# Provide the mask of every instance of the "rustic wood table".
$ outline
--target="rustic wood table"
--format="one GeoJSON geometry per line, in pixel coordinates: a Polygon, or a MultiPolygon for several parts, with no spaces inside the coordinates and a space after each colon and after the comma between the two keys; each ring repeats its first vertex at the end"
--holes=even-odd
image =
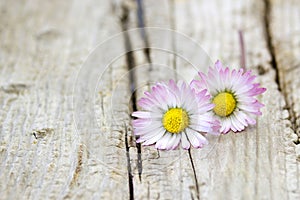
{"type": "Polygon", "coordinates": [[[300,0],[159,0],[85,0],[51,0],[20,0],[10,1],[0,0],[0,199],[211,199],[300,199],[300,127],[300,90],[300,0]],[[132,110],[136,109],[136,102],[154,81],[182,76],[189,81],[195,74],[195,69],[189,66],[189,61],[177,55],[185,54],[195,60],[199,60],[196,47],[187,45],[184,50],[174,36],[183,35],[201,46],[213,62],[219,59],[224,63],[233,67],[244,65],[257,75],[257,80],[268,90],[258,98],[265,104],[256,126],[250,126],[243,132],[236,134],[232,132],[211,139],[209,144],[202,149],[159,151],[152,147],[144,147],[136,144],[130,123],[132,110]],[[159,48],[165,41],[171,41],[172,53],[159,48]],[[171,40],[153,36],[159,32],[170,34],[171,40]],[[161,29],[136,29],[132,32],[128,31],[139,27],[157,27],[161,29]],[[109,55],[118,55],[106,66],[109,55]],[[101,73],[95,68],[89,72],[89,67],[98,65],[101,73]],[[89,116],[93,116],[89,127],[89,116]],[[92,94],[92,99],[85,94],[92,94]]]}

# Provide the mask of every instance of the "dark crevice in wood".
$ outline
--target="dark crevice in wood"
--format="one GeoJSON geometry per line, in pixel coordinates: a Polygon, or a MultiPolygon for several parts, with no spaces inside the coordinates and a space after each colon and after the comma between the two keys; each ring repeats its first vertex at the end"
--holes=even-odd
{"type": "Polygon", "coordinates": [[[298,140],[293,143],[298,144],[300,143],[298,134],[297,133],[298,128],[299,128],[296,121],[297,120],[296,113],[294,110],[294,103],[290,101],[289,96],[288,98],[289,91],[287,91],[284,74],[282,77],[279,73],[279,68],[277,64],[277,61],[276,54],[272,39],[271,29],[270,25],[271,19],[271,4],[270,0],[264,0],[265,11],[264,18],[265,31],[266,39],[269,51],[271,55],[271,64],[273,68],[275,71],[275,80],[278,86],[278,90],[282,93],[285,101],[287,105],[286,108],[288,110],[289,116],[288,120],[291,122],[291,128],[296,135],[298,136],[298,140]]]}
{"type": "Polygon", "coordinates": [[[126,149],[127,165],[128,176],[129,192],[129,198],[130,200],[134,200],[134,193],[133,178],[131,165],[130,158],[130,153],[129,151],[130,147],[128,143],[128,132],[126,124],[125,125],[125,145],[126,149]]]}
{"type": "MultiPolygon", "coordinates": [[[[147,60],[150,64],[150,71],[152,68],[151,62],[152,63],[150,55],[150,48],[148,48],[149,46],[148,37],[146,32],[144,28],[145,27],[144,14],[144,10],[143,1],[141,0],[137,0],[137,7],[138,5],[137,13],[138,23],[138,27],[141,28],[141,35],[142,39],[144,42],[144,53],[147,60]]],[[[139,180],[142,181],[141,174],[142,176],[142,159],[141,157],[142,153],[141,148],[141,144],[139,143],[136,144],[137,150],[137,164],[138,168],[139,180]]],[[[136,104],[136,100],[135,98],[135,102],[136,104]]]]}
{"type": "MultiPolygon", "coordinates": [[[[124,34],[125,49],[127,53],[126,54],[126,62],[129,73],[129,78],[130,80],[129,85],[131,93],[131,106],[132,111],[137,111],[137,103],[136,105],[137,100],[136,96],[135,89],[137,86],[136,82],[135,73],[133,69],[134,68],[136,64],[135,63],[134,53],[132,50],[132,46],[131,42],[130,37],[127,31],[128,30],[129,18],[130,9],[124,4],[122,7],[122,12],[121,21],[122,31],[124,31],[123,36],[124,34]]],[[[142,161],[141,157],[142,157],[141,145],[142,144],[138,143],[136,144],[137,150],[137,160],[138,172],[140,181],[141,181],[142,169],[142,161]]],[[[133,192],[134,190],[133,185],[132,174],[129,174],[129,171],[128,171],[130,199],[134,199],[133,192]]],[[[130,159],[129,161],[129,165],[131,166],[130,159]]],[[[128,156],[129,154],[129,146],[128,148],[128,156]]]]}
{"type": "Polygon", "coordinates": [[[148,63],[150,63],[150,69],[149,67],[150,72],[152,70],[152,66],[151,64],[152,62],[150,54],[151,53],[151,49],[149,47],[149,41],[147,33],[145,29],[145,21],[144,16],[145,14],[143,0],[136,0],[137,4],[137,15],[138,27],[142,29],[140,29],[142,39],[144,43],[144,54],[148,63]]]}
{"type": "MultiPolygon", "coordinates": [[[[124,39],[124,43],[126,52],[126,62],[129,73],[129,78],[130,80],[129,85],[132,96],[131,97],[131,102],[132,110],[135,111],[137,110],[136,100],[135,87],[136,83],[134,75],[133,69],[135,65],[135,62],[130,39],[128,32],[125,32],[128,30],[129,16],[129,8],[124,4],[122,7],[122,13],[121,20],[120,18],[124,39]]],[[[134,191],[133,178],[131,164],[130,157],[130,153],[129,151],[130,147],[128,143],[128,132],[126,124],[125,125],[125,145],[126,149],[127,165],[128,176],[129,194],[129,198],[130,200],[134,200],[134,191]]]]}
{"type": "Polygon", "coordinates": [[[281,91],[282,91],[282,89],[280,83],[280,79],[279,70],[276,61],[276,56],[274,47],[272,43],[271,29],[270,25],[271,11],[271,6],[269,0],[264,0],[264,13],[263,20],[264,24],[265,36],[267,44],[267,46],[271,56],[271,65],[272,67],[275,71],[275,80],[278,86],[278,90],[281,91]]]}
{"type": "Polygon", "coordinates": [[[297,131],[299,128],[299,126],[297,124],[297,116],[295,111],[294,110],[294,103],[289,99],[288,94],[289,93],[286,88],[286,84],[284,80],[283,81],[283,89],[282,94],[283,92],[284,99],[287,105],[286,104],[285,110],[286,108],[289,114],[288,120],[291,122],[291,127],[292,131],[296,134],[298,138],[296,142],[295,140],[294,142],[296,145],[300,144],[299,138],[300,139],[298,134],[297,131]]]}
{"type": "Polygon", "coordinates": [[[191,193],[190,192],[191,200],[194,200],[193,194],[191,193]]]}
{"type": "Polygon", "coordinates": [[[141,144],[139,143],[136,144],[138,154],[137,155],[137,160],[138,172],[140,183],[142,180],[141,176],[142,174],[143,169],[142,166],[142,157],[141,144]]]}
{"type": "Polygon", "coordinates": [[[190,148],[188,151],[189,157],[191,164],[193,172],[195,183],[197,198],[199,200],[200,200],[200,194],[198,181],[196,172],[193,160],[191,153],[191,152],[190,148]]]}

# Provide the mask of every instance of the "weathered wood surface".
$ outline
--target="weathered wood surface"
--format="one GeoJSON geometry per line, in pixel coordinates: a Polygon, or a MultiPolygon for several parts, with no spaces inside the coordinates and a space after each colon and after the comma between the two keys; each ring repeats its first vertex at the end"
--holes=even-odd
{"type": "MultiPolygon", "coordinates": [[[[133,1],[126,0],[102,1],[19,1],[0,1],[0,77],[0,199],[138,199],[300,199],[300,194],[299,101],[299,80],[298,76],[300,57],[300,3],[296,0],[248,0],[244,1],[224,0],[199,1],[195,0],[156,0],[133,1]],[[180,149],[168,152],[156,150],[152,147],[141,147],[135,144],[130,125],[130,114],[136,103],[131,102],[132,84],[137,89],[136,96],[137,100],[154,81],[172,78],[192,79],[196,71],[188,62],[201,63],[197,57],[202,58],[194,48],[189,49],[176,40],[170,32],[165,36],[166,43],[159,44],[156,35],[147,29],[144,36],[140,31],[127,32],[101,54],[96,46],[113,35],[142,25],[176,30],[200,44],[213,61],[220,58],[226,65],[240,66],[240,48],[238,31],[242,31],[244,37],[247,67],[258,75],[258,81],[269,90],[260,98],[265,105],[262,117],[258,118],[257,126],[251,127],[239,134],[230,133],[210,140],[210,144],[202,150],[193,149],[189,152],[180,149]],[[109,64],[101,75],[96,71],[84,74],[86,66],[101,66],[110,53],[117,55],[109,64]],[[85,87],[97,98],[90,100],[84,96],[77,106],[76,92],[85,87]],[[154,48],[145,50],[134,48],[163,45],[172,52],[154,48]],[[95,113],[96,124],[85,117],[95,113]],[[89,103],[94,101],[93,110],[89,112],[89,103]],[[179,57],[183,51],[187,58],[179,57]],[[87,82],[79,82],[80,78],[84,78],[87,82]],[[94,77],[100,78],[94,83],[94,77]]],[[[205,71],[205,67],[196,66],[205,71]]]]}

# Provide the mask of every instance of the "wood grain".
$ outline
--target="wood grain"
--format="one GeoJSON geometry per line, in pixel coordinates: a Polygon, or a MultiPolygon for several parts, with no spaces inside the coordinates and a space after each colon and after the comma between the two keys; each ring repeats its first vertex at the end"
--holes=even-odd
{"type": "Polygon", "coordinates": [[[299,172],[299,82],[297,75],[299,68],[299,3],[295,0],[247,0],[243,1],[225,0],[200,1],[196,0],[163,0],[159,2],[153,0],[73,1],[0,1],[0,164],[0,199],[300,199],[299,172]],[[202,149],[166,151],[158,151],[152,147],[141,147],[135,143],[130,124],[132,111],[138,108],[136,102],[157,80],[184,79],[189,82],[195,75],[197,70],[207,71],[206,65],[218,59],[233,68],[240,67],[240,56],[239,30],[244,38],[247,68],[258,75],[257,79],[268,91],[259,98],[265,105],[256,125],[239,134],[231,133],[210,139],[210,144],[202,149]],[[158,27],[150,29],[131,29],[145,26],[158,27]]]}
{"type": "MultiPolygon", "coordinates": [[[[273,50],[275,62],[278,72],[278,81],[280,85],[280,88],[284,94],[287,104],[287,108],[290,114],[291,127],[295,133],[299,136],[300,131],[299,126],[299,118],[300,108],[298,103],[299,101],[299,84],[300,86],[299,78],[296,77],[300,69],[299,65],[300,43],[298,35],[300,31],[300,23],[299,25],[300,17],[300,7],[299,2],[295,1],[291,1],[287,2],[277,0],[279,1],[272,1],[272,4],[269,5],[270,9],[270,37],[271,47],[273,50]]],[[[299,140],[296,141],[298,145],[299,140]]]]}
{"type": "Polygon", "coordinates": [[[296,145],[291,145],[291,147],[295,146],[295,148],[290,148],[286,156],[288,161],[286,168],[290,173],[287,174],[287,179],[291,182],[287,186],[287,190],[291,192],[289,194],[290,199],[299,198],[299,172],[300,166],[299,162],[300,154],[300,149],[299,142],[300,131],[299,127],[300,123],[299,118],[300,114],[299,99],[300,101],[299,88],[300,84],[298,75],[300,68],[300,61],[299,57],[300,53],[300,42],[299,38],[300,28],[300,5],[298,1],[284,1],[277,0],[268,2],[270,12],[268,17],[270,21],[269,24],[270,35],[269,36],[270,48],[273,54],[273,60],[277,74],[277,81],[282,94],[283,93],[286,104],[286,108],[289,113],[289,121],[288,128],[293,134],[293,141],[296,145]],[[289,153],[294,152],[296,153],[289,153]]]}

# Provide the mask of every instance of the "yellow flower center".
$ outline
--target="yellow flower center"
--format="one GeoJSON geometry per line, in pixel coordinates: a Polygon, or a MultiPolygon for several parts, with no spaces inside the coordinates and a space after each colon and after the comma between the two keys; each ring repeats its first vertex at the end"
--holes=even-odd
{"type": "Polygon", "coordinates": [[[237,102],[236,101],[235,97],[231,93],[227,92],[224,92],[220,93],[213,98],[213,102],[215,105],[214,109],[213,110],[216,114],[222,117],[226,117],[230,115],[234,110],[236,107],[237,102]]]}
{"type": "Polygon", "coordinates": [[[179,133],[183,131],[189,124],[189,119],[188,115],[186,111],[180,108],[170,108],[164,115],[162,121],[164,127],[168,132],[173,133],[179,133]]]}

